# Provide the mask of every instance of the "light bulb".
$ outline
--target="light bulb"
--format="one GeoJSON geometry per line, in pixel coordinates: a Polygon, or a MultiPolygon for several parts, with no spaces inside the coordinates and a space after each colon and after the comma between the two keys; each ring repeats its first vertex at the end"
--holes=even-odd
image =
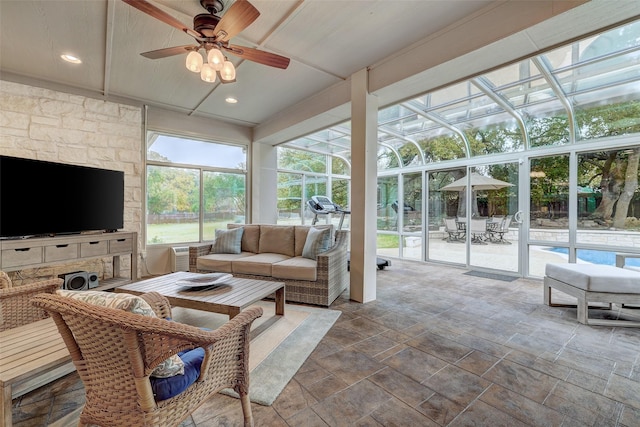
{"type": "Polygon", "coordinates": [[[207,57],[208,62],[216,71],[220,71],[222,69],[225,59],[221,51],[217,48],[213,48],[209,50],[207,57]]]}
{"type": "Polygon", "coordinates": [[[227,81],[231,81],[235,80],[236,74],[235,68],[233,64],[229,60],[225,60],[223,64],[223,66],[220,72],[221,77],[222,79],[227,81]]]}
{"type": "Polygon", "coordinates": [[[203,64],[203,59],[198,51],[191,51],[188,55],[186,59],[186,68],[193,72],[200,72],[202,68],[203,64]]]}
{"type": "Polygon", "coordinates": [[[215,82],[216,76],[216,72],[210,64],[206,63],[202,66],[201,74],[201,78],[203,81],[210,82],[215,82]]]}

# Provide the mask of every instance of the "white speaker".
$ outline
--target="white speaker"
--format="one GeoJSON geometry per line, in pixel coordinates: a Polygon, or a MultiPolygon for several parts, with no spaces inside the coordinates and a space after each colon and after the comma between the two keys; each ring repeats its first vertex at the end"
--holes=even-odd
{"type": "Polygon", "coordinates": [[[90,272],[89,274],[88,272],[88,288],[91,289],[97,288],[99,285],[99,279],[98,274],[94,272],[90,272]]]}
{"type": "Polygon", "coordinates": [[[58,276],[64,280],[63,289],[70,290],[85,290],[89,289],[89,273],[85,271],[78,271],[76,272],[68,273],[58,276]]]}

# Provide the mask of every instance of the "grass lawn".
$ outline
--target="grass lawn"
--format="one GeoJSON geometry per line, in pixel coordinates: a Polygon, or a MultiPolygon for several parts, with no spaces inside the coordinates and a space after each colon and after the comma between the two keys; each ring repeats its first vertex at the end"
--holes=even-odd
{"type": "MultiPolygon", "coordinates": [[[[149,224],[147,227],[147,244],[165,244],[189,242],[195,242],[199,241],[199,227],[197,222],[192,222],[188,223],[179,223],[149,224]]],[[[229,221],[221,221],[217,222],[208,222],[204,224],[204,240],[213,240],[216,229],[226,229],[229,221]]]]}

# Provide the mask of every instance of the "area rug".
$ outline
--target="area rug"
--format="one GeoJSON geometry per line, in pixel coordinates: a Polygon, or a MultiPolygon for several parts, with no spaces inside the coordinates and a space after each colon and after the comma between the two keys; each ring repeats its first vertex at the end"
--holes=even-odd
{"type": "MultiPolygon", "coordinates": [[[[313,307],[285,304],[285,317],[275,316],[275,303],[271,301],[260,301],[254,305],[263,307],[263,316],[253,322],[251,332],[250,359],[250,401],[261,405],[270,406],[275,400],[341,314],[339,311],[313,307]]],[[[174,320],[200,327],[215,329],[228,321],[228,316],[197,310],[173,307],[172,316],[174,320]]],[[[80,408],[49,425],[49,427],[70,427],[76,425],[82,408],[80,408]]],[[[224,390],[220,393],[238,398],[237,394],[232,390],[224,390]]]]}
{"type": "MultiPolygon", "coordinates": [[[[285,316],[275,316],[275,305],[273,301],[260,301],[254,305],[263,307],[263,316],[254,321],[251,331],[250,360],[250,400],[255,403],[268,406],[272,404],[340,315],[340,311],[290,304],[285,304],[285,316]]],[[[172,312],[174,320],[196,326],[214,329],[228,321],[228,316],[196,310],[173,307],[172,312]]],[[[238,396],[233,390],[224,390],[220,393],[236,397],[238,396]]]]}

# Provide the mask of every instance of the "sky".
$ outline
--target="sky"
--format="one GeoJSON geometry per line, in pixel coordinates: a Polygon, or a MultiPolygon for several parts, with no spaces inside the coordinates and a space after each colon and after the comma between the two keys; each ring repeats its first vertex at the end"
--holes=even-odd
{"type": "Polygon", "coordinates": [[[152,144],[150,149],[165,157],[174,163],[179,163],[210,166],[235,169],[239,168],[241,164],[246,166],[246,156],[243,147],[222,144],[188,139],[163,135],[158,135],[152,144]]]}

